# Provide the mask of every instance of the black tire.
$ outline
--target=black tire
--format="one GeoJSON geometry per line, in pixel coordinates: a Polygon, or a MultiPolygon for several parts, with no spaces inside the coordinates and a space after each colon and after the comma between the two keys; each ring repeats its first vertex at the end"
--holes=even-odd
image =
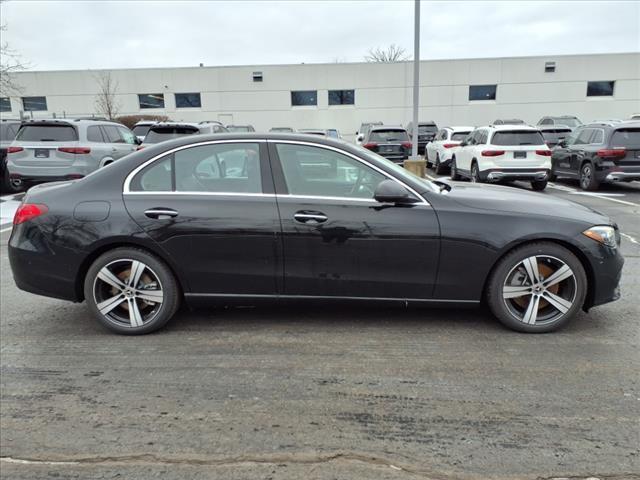
{"type": "Polygon", "coordinates": [[[595,176],[595,170],[592,163],[587,161],[588,162],[584,162],[580,170],[579,182],[580,186],[583,190],[589,191],[593,191],[597,190],[599,186],[599,182],[595,176]]]}
{"type": "Polygon", "coordinates": [[[543,191],[546,187],[548,182],[545,180],[543,181],[533,181],[531,182],[531,186],[532,190],[537,191],[543,191]]]}
{"type": "Polygon", "coordinates": [[[557,180],[557,176],[555,172],[552,164],[550,172],[549,171],[548,181],[553,182],[557,180]]]}
{"type": "Polygon", "coordinates": [[[457,169],[456,161],[455,157],[452,157],[450,171],[450,178],[455,181],[461,179],[460,175],[458,174],[457,169]]]}
{"type": "Polygon", "coordinates": [[[482,183],[483,181],[480,176],[479,169],[479,168],[475,160],[472,164],[471,169],[471,181],[474,183],[482,183]]]}
{"type": "Polygon", "coordinates": [[[434,173],[441,175],[444,173],[445,173],[445,167],[442,166],[440,162],[439,154],[437,154],[434,169],[434,173]]]}
{"type": "Polygon", "coordinates": [[[0,181],[0,192],[10,194],[20,193],[23,189],[22,185],[16,186],[12,183],[10,179],[7,171],[5,170],[0,181]]]}
{"type": "Polygon", "coordinates": [[[181,296],[180,289],[172,272],[162,260],[142,249],[124,247],[108,251],[95,260],[88,270],[84,282],[84,293],[87,304],[97,320],[106,328],[119,334],[132,335],[146,334],[162,328],[173,316],[179,307],[181,296]],[[135,261],[143,266],[139,276],[140,280],[134,288],[128,285],[126,266],[130,264],[129,279],[135,261]],[[113,283],[104,281],[104,269],[116,277],[115,281],[120,280],[125,288],[121,288],[113,283]],[[111,309],[104,313],[98,307],[98,303],[103,305],[112,299],[116,300],[110,304],[117,306],[110,308],[109,304],[102,308],[111,309]],[[162,301],[147,301],[137,296],[138,293],[147,297],[158,298],[162,301]],[[134,302],[138,318],[131,314],[130,302],[134,302]],[[148,284],[143,284],[145,277],[150,279],[148,284]],[[140,325],[134,325],[134,320],[139,321],[140,325]],[[146,288],[155,284],[156,288],[146,288]],[[117,270],[122,270],[119,275],[117,270]]]}
{"type": "MultiPolygon", "coordinates": [[[[489,307],[498,320],[507,327],[517,331],[529,333],[544,333],[553,331],[565,326],[582,307],[587,293],[588,285],[585,270],[578,258],[570,250],[551,242],[536,242],[521,246],[509,252],[499,261],[488,279],[486,296],[489,307]],[[545,279],[549,279],[554,272],[544,276],[543,268],[552,270],[553,261],[568,267],[573,275],[557,283],[555,298],[566,294],[569,299],[563,297],[560,299],[567,303],[560,306],[567,311],[561,311],[545,300],[547,291],[535,295],[530,293],[514,298],[504,298],[506,288],[527,289],[526,281],[515,286],[510,281],[511,275],[522,275],[520,264],[532,258],[536,258],[536,269],[543,274],[545,279]],[[538,307],[532,323],[525,323],[530,304],[536,295],[543,314],[538,307]],[[554,309],[556,317],[552,316],[554,309]]],[[[553,289],[555,284],[546,288],[553,289]]],[[[524,276],[528,278],[525,271],[524,276]]]]}

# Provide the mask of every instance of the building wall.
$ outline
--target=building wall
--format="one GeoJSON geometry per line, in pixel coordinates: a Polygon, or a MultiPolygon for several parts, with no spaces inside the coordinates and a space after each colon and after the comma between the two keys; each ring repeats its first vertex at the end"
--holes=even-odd
{"type": "MultiPolygon", "coordinates": [[[[291,126],[295,128],[339,128],[347,138],[352,137],[361,122],[379,120],[391,124],[406,124],[412,116],[412,62],[390,63],[350,63],[111,70],[111,74],[118,84],[117,97],[121,114],[163,114],[180,121],[220,120],[224,123],[253,124],[259,131],[275,126],[291,126]],[[355,105],[328,106],[328,89],[355,89],[355,105]],[[291,90],[318,90],[318,106],[291,107],[291,90]],[[165,109],[139,109],[137,93],[164,93],[165,109]],[[200,92],[202,108],[176,108],[173,93],[200,92]],[[264,82],[253,82],[253,71],[262,71],[264,82]]],[[[421,61],[420,119],[434,120],[440,125],[470,124],[475,125],[487,124],[496,118],[519,118],[533,124],[543,115],[575,114],[585,122],[597,118],[625,118],[640,111],[640,53],[619,54],[421,61]],[[587,81],[615,80],[615,91],[612,97],[586,97],[587,81]],[[468,101],[469,85],[497,84],[496,100],[468,101]],[[556,72],[546,74],[544,67],[547,61],[556,61],[556,72]]],[[[48,111],[32,113],[34,117],[88,115],[96,113],[95,100],[98,89],[96,78],[100,71],[46,71],[18,73],[15,78],[22,87],[22,96],[46,96],[48,111]]],[[[11,97],[12,111],[3,113],[4,117],[18,115],[23,108],[21,97],[11,97]]]]}

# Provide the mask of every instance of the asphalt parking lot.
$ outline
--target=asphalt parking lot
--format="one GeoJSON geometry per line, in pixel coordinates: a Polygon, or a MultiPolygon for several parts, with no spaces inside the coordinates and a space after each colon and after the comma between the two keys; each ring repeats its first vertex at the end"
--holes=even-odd
{"type": "MultiPolygon", "coordinates": [[[[21,479],[43,478],[292,479],[336,478],[391,479],[491,479],[577,477],[640,478],[640,300],[640,184],[609,185],[594,194],[583,194],[572,182],[555,182],[542,194],[566,197],[609,214],[622,227],[625,262],[621,300],[580,314],[566,329],[549,335],[524,335],[504,329],[483,310],[329,308],[300,306],[221,309],[182,313],[161,333],[138,337],[122,337],[106,332],[91,318],[85,306],[26,294],[15,288],[7,262],[7,225],[0,227],[0,366],[1,370],[0,469],[2,478],[21,479]]],[[[0,211],[8,218],[12,199],[4,199],[0,211]]]]}

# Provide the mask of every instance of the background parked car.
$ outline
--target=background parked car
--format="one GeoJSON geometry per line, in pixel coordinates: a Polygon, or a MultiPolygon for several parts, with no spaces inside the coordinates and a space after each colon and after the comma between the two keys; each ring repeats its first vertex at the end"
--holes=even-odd
{"type": "MultiPolygon", "coordinates": [[[[421,121],[418,125],[418,154],[424,154],[426,145],[433,140],[438,130],[436,123],[432,121],[421,121]]],[[[414,131],[413,122],[409,122],[406,128],[410,141],[413,141],[413,137],[414,131]]]]}
{"type": "Polygon", "coordinates": [[[541,132],[546,143],[549,148],[555,147],[559,142],[563,140],[571,134],[572,130],[570,127],[561,125],[545,125],[543,126],[538,126],[538,128],[541,132]]]}
{"type": "Polygon", "coordinates": [[[293,128],[289,127],[273,127],[268,131],[275,133],[294,133],[295,131],[293,128]]]}
{"type": "Polygon", "coordinates": [[[0,190],[4,193],[15,193],[21,191],[20,185],[15,184],[10,181],[7,165],[7,152],[10,145],[14,139],[18,131],[21,124],[21,121],[17,119],[3,119],[0,123],[0,190]]]}
{"type": "Polygon", "coordinates": [[[525,124],[524,120],[518,119],[498,119],[494,120],[493,125],[514,125],[525,124]]]}
{"type": "Polygon", "coordinates": [[[632,114],[629,119],[630,120],[640,120],[640,113],[635,113],[637,114],[632,114]]]}
{"type": "Polygon", "coordinates": [[[8,168],[12,184],[22,184],[27,187],[34,184],[52,181],[81,178],[101,167],[105,166],[135,151],[138,141],[133,132],[119,123],[91,120],[53,119],[31,120],[22,123],[14,141],[8,151],[8,168]]]}
{"type": "Polygon", "coordinates": [[[396,163],[401,164],[404,160],[408,158],[411,152],[411,143],[406,129],[400,126],[386,126],[373,126],[369,128],[363,142],[363,147],[376,153],[396,163]]]}
{"type": "Polygon", "coordinates": [[[151,121],[148,120],[137,122],[134,126],[132,130],[140,142],[142,142],[147,134],[152,125],[158,122],[156,121],[151,121]]]}
{"type": "Polygon", "coordinates": [[[229,132],[255,132],[254,126],[250,125],[227,125],[226,127],[229,132]]]}
{"type": "Polygon", "coordinates": [[[640,180],[640,121],[630,121],[612,125],[598,124],[590,124],[579,127],[553,150],[551,178],[559,177],[578,178],[581,189],[588,190],[597,190],[600,184],[604,182],[629,181],[640,180]]]}
{"type": "Polygon", "coordinates": [[[159,122],[151,126],[151,127],[139,149],[155,144],[183,136],[204,133],[212,133],[212,127],[206,124],[202,125],[190,123],[174,122],[159,122]]]}
{"type": "Polygon", "coordinates": [[[547,126],[562,125],[570,127],[572,130],[583,124],[576,116],[566,115],[562,116],[545,116],[540,119],[537,124],[539,126],[547,126]]]}
{"type": "Polygon", "coordinates": [[[435,169],[435,174],[441,174],[450,167],[452,155],[455,150],[460,144],[475,128],[471,126],[455,126],[451,127],[445,127],[438,131],[435,137],[431,142],[427,144],[425,155],[428,167],[433,164],[435,169]]]}
{"type": "Polygon", "coordinates": [[[494,125],[477,128],[459,146],[453,156],[451,170],[451,177],[454,181],[462,176],[469,178],[473,182],[496,182],[502,180],[523,180],[530,181],[533,190],[542,190],[546,187],[551,169],[551,151],[547,146],[541,133],[538,129],[527,125],[494,125]]]}
{"type": "Polygon", "coordinates": [[[356,133],[356,144],[361,145],[366,135],[371,127],[374,126],[383,125],[383,122],[379,121],[373,121],[371,122],[366,122],[362,123],[360,127],[356,133]]]}
{"type": "Polygon", "coordinates": [[[327,129],[326,132],[327,132],[327,136],[331,138],[341,139],[342,137],[338,129],[327,129]]]}

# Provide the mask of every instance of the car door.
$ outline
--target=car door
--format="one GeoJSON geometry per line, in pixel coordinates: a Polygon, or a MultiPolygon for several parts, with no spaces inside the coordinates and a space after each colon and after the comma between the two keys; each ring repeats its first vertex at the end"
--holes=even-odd
{"type": "Polygon", "coordinates": [[[107,141],[105,145],[110,152],[109,156],[115,160],[123,157],[135,149],[131,145],[126,143],[124,138],[119,128],[114,125],[101,125],[103,134],[107,141]]]}
{"type": "Polygon", "coordinates": [[[590,128],[583,128],[578,134],[575,141],[569,146],[569,156],[568,161],[569,165],[568,170],[574,175],[578,176],[585,154],[585,148],[591,143],[591,139],[596,129],[590,128]]]}
{"type": "Polygon", "coordinates": [[[284,258],[284,295],[296,296],[362,298],[425,299],[431,298],[436,276],[439,242],[439,226],[436,215],[430,206],[413,193],[419,202],[408,206],[383,205],[373,199],[374,190],[380,182],[391,177],[356,156],[334,147],[291,141],[274,141],[269,144],[282,228],[282,246],[284,258]]]}
{"type": "Polygon", "coordinates": [[[278,238],[280,227],[265,141],[255,140],[218,140],[195,146],[179,147],[134,172],[125,183],[124,196],[127,209],[135,221],[182,270],[189,283],[189,294],[197,296],[277,295],[277,279],[281,277],[281,257],[278,238]]]}
{"type": "Polygon", "coordinates": [[[470,167],[472,158],[474,154],[474,150],[477,140],[481,134],[481,130],[475,130],[465,139],[466,145],[460,148],[456,154],[456,168],[464,174],[469,175],[470,171],[470,167]]]}

